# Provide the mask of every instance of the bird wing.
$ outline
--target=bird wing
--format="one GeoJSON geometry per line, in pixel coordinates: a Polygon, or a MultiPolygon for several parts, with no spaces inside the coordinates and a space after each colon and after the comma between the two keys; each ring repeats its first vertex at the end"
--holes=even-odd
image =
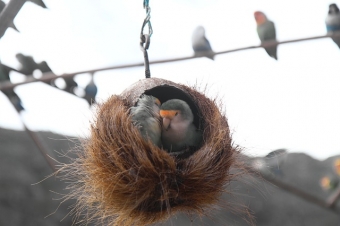
{"type": "Polygon", "coordinates": [[[207,51],[212,51],[212,49],[210,43],[206,37],[204,37],[205,47],[206,45],[207,51]]]}
{"type": "Polygon", "coordinates": [[[212,51],[212,49],[210,43],[207,39],[208,38],[204,37],[203,38],[195,40],[196,41],[192,43],[193,50],[196,52],[207,51],[212,51]]]}
{"type": "Polygon", "coordinates": [[[261,42],[273,40],[276,40],[276,33],[275,24],[273,22],[269,21],[267,21],[267,22],[263,24],[258,26],[257,29],[258,35],[261,41],[261,42]]]}
{"type": "Polygon", "coordinates": [[[52,72],[51,68],[49,67],[46,61],[43,61],[39,63],[38,62],[37,66],[39,70],[43,73],[48,72],[52,72]]]}
{"type": "Polygon", "coordinates": [[[94,84],[90,84],[86,86],[85,89],[86,95],[92,96],[96,96],[96,95],[98,91],[98,89],[96,85],[94,84]]]}
{"type": "Polygon", "coordinates": [[[340,31],[340,14],[335,14],[337,15],[328,15],[326,18],[326,22],[325,20],[327,32],[340,31]]]}

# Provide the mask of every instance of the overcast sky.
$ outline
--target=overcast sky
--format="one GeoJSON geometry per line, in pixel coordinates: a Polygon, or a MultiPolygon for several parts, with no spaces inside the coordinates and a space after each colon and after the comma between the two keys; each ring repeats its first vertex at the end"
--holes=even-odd
{"type": "MultiPolygon", "coordinates": [[[[235,143],[244,147],[247,154],[254,155],[264,155],[276,148],[286,148],[293,152],[305,152],[316,158],[321,159],[340,153],[340,63],[340,50],[329,38],[311,41],[283,45],[278,48],[278,62],[267,55],[263,49],[257,49],[216,56],[215,61],[204,58],[167,64],[151,65],[152,76],[190,85],[196,83],[207,84],[209,89],[208,97],[217,95],[224,99],[225,108],[235,143]]],[[[14,21],[21,33],[9,29],[0,41],[0,58],[3,63],[16,68],[20,67],[14,55],[19,52],[33,56],[37,62],[44,60],[48,62],[53,71],[58,74],[129,63],[142,62],[143,56],[139,48],[139,33],[145,14],[141,0],[114,1],[110,0],[44,0],[49,9],[43,9],[27,1],[14,21]]],[[[158,1],[150,0],[152,25],[154,30],[149,51],[149,59],[153,60],[192,55],[191,33],[199,24],[206,28],[206,35],[215,51],[220,51],[240,47],[259,44],[253,12],[257,10],[263,11],[276,25],[278,41],[326,34],[324,21],[331,1],[322,0],[316,1],[240,0],[236,1],[216,0],[184,0],[158,1]]],[[[69,135],[83,136],[88,134],[89,120],[93,117],[86,101],[40,83],[19,86],[15,90],[22,99],[26,110],[21,116],[32,130],[48,130],[69,135]]],[[[134,82],[144,78],[144,67],[128,69],[108,71],[95,74],[95,81],[99,88],[97,101],[103,101],[113,94],[118,94],[134,82]]],[[[0,94],[0,127],[18,129],[22,128],[19,118],[5,97],[0,94]]],[[[75,78],[81,86],[86,86],[90,75],[79,75],[75,78]]],[[[14,73],[10,75],[13,81],[21,81],[24,77],[14,73]]]]}

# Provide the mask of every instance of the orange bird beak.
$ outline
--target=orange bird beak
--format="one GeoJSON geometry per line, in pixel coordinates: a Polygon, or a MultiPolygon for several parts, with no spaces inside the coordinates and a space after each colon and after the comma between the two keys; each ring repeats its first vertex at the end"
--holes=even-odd
{"type": "Polygon", "coordinates": [[[177,111],[173,110],[160,110],[160,115],[163,119],[163,128],[164,126],[165,130],[168,130],[170,127],[171,120],[174,118],[177,113],[177,111]]]}

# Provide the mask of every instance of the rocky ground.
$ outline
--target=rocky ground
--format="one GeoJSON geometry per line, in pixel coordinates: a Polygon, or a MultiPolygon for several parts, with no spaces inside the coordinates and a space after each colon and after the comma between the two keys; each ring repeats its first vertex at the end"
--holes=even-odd
{"type": "MultiPolygon", "coordinates": [[[[25,225],[29,226],[50,225],[72,225],[72,218],[68,216],[69,208],[72,202],[64,203],[59,207],[60,200],[54,200],[61,197],[58,193],[65,194],[65,184],[53,177],[40,182],[53,172],[26,132],[0,129],[0,225],[19,226],[25,225]]],[[[246,176],[240,180],[234,182],[229,186],[234,195],[223,195],[220,203],[237,203],[240,207],[244,205],[249,207],[254,214],[256,221],[256,225],[267,226],[277,225],[298,226],[303,225],[314,226],[327,225],[331,226],[340,225],[340,201],[338,201],[335,210],[331,211],[309,202],[270,183],[259,177],[246,176]]],[[[327,199],[334,190],[325,190],[320,187],[319,181],[324,176],[336,177],[333,166],[334,161],[338,156],[322,161],[318,161],[304,154],[292,153],[281,153],[277,155],[251,159],[249,163],[256,164],[263,175],[271,176],[283,182],[301,189],[320,199],[327,199]]],[[[202,218],[195,216],[189,217],[182,214],[177,215],[161,225],[214,225],[218,226],[222,225],[239,226],[247,225],[246,214],[234,213],[226,207],[213,210],[211,216],[202,218]]],[[[60,153],[64,153],[78,145],[79,140],[47,132],[38,132],[38,136],[48,150],[50,156],[62,162],[68,162],[67,158],[63,158],[60,153]]]]}

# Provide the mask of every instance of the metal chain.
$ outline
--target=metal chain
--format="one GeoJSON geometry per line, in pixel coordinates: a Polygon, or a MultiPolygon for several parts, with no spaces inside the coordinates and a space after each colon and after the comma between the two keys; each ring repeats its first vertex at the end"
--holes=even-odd
{"type": "Polygon", "coordinates": [[[150,79],[151,75],[149,66],[149,62],[147,50],[148,50],[150,43],[150,39],[153,32],[150,20],[151,17],[150,12],[151,14],[151,9],[149,6],[149,0],[144,0],[143,2],[143,6],[146,10],[146,17],[143,22],[142,29],[141,27],[140,42],[140,47],[143,53],[144,57],[145,73],[145,77],[150,79]],[[144,29],[147,24],[148,26],[148,34],[144,34],[144,29]]]}

